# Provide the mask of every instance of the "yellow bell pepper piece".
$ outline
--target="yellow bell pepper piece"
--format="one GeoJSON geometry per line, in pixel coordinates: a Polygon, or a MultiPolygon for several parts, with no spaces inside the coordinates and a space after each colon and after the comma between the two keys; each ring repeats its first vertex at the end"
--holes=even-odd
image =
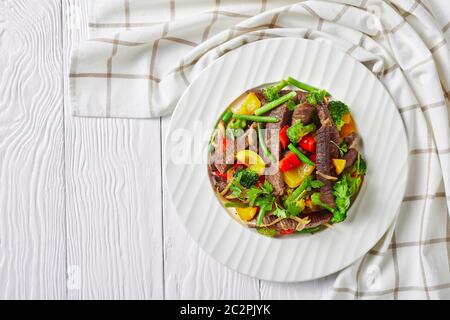
{"type": "Polygon", "coordinates": [[[345,137],[353,133],[354,132],[356,132],[356,126],[351,116],[350,117],[350,121],[342,126],[340,133],[341,138],[342,137],[345,137]]]}
{"type": "Polygon", "coordinates": [[[240,150],[236,155],[237,160],[241,163],[245,164],[249,169],[261,175],[264,173],[265,165],[265,163],[263,159],[255,152],[251,150],[240,150]]]}
{"type": "Polygon", "coordinates": [[[336,172],[338,175],[341,174],[344,169],[345,169],[346,161],[345,159],[332,159],[332,162],[335,168],[336,172]]]}
{"type": "Polygon", "coordinates": [[[343,115],[342,118],[344,124],[347,124],[351,122],[352,120],[350,113],[347,113],[343,115]]]}
{"type": "Polygon", "coordinates": [[[303,182],[305,178],[312,174],[314,170],[314,166],[308,165],[310,164],[303,163],[302,165],[294,169],[284,172],[284,180],[287,185],[291,188],[296,188],[303,182]]]}
{"type": "Polygon", "coordinates": [[[257,212],[257,207],[248,207],[244,208],[236,208],[236,211],[240,218],[245,221],[249,221],[253,219],[255,216],[257,212]]]}
{"type": "Polygon", "coordinates": [[[231,108],[233,112],[233,113],[237,114],[250,115],[254,114],[254,113],[257,109],[261,107],[261,102],[253,92],[250,92],[241,104],[236,105],[231,108]]]}

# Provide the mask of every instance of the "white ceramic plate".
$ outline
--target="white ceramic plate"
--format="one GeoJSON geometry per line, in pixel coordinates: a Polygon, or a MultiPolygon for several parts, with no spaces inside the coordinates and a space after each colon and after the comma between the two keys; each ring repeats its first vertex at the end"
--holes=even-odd
{"type": "Polygon", "coordinates": [[[331,274],[349,265],[371,249],[387,230],[398,211],[405,189],[407,173],[407,142],[403,124],[393,101],[383,85],[363,65],[334,47],[315,41],[290,38],[280,38],[255,42],[230,52],[202,72],[182,96],[173,115],[166,144],[165,175],[172,200],[179,217],[189,233],[207,253],[223,264],[241,273],[266,280],[289,282],[310,280],[331,274]],[[364,145],[363,154],[368,164],[368,171],[360,193],[348,213],[348,217],[344,222],[312,235],[301,234],[282,238],[269,238],[241,225],[226,212],[214,194],[207,173],[207,141],[214,125],[225,108],[245,90],[286,78],[290,75],[308,84],[328,90],[335,98],[348,104],[356,121],[364,145]],[[202,129],[202,125],[210,130],[206,135],[202,129]],[[187,148],[190,144],[194,149],[187,148]]]}

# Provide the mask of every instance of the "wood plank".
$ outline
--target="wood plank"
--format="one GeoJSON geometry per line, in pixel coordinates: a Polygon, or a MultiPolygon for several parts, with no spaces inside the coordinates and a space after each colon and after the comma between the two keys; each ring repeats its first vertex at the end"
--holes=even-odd
{"type": "Polygon", "coordinates": [[[48,0],[34,1],[16,0],[18,1],[0,1],[0,299],[62,299],[66,297],[65,257],[65,244],[63,128],[63,117],[61,44],[61,2],[48,0]]]}
{"type": "MultiPolygon", "coordinates": [[[[70,279],[69,298],[80,299],[163,299],[162,231],[161,210],[160,119],[148,120],[81,118],[72,117],[67,89],[69,84],[65,77],[65,148],[67,191],[67,215],[68,267],[70,279]]],[[[87,36],[87,3],[83,0],[63,1],[64,40],[64,71],[67,76],[70,51],[79,41],[87,36]]]]}
{"type": "MultiPolygon", "coordinates": [[[[164,229],[165,273],[165,291],[167,299],[259,299],[260,297],[258,280],[240,274],[220,264],[214,260],[198,247],[196,243],[191,239],[182,226],[171,203],[169,193],[164,183],[164,229]]],[[[167,136],[168,125],[171,119],[163,119],[163,138],[167,136]]]]}

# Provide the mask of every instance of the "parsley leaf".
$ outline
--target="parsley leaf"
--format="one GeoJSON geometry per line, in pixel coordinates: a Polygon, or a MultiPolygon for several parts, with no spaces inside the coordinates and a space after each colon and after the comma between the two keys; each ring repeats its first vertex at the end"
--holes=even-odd
{"type": "Polygon", "coordinates": [[[279,218],[287,218],[287,215],[286,210],[281,207],[276,203],[275,202],[276,207],[274,212],[272,213],[279,218]]]}
{"type": "Polygon", "coordinates": [[[250,206],[254,206],[255,203],[257,199],[261,194],[263,192],[259,189],[254,187],[247,191],[247,196],[249,203],[250,206]]]}
{"type": "Polygon", "coordinates": [[[333,222],[339,222],[343,221],[346,217],[346,212],[350,206],[351,200],[351,194],[349,190],[347,175],[346,175],[334,184],[333,189],[333,194],[336,198],[336,207],[340,214],[333,216],[333,222]]]}
{"type": "Polygon", "coordinates": [[[286,208],[286,212],[288,216],[297,216],[303,211],[305,207],[305,203],[304,199],[309,192],[313,189],[319,188],[324,185],[321,181],[317,180],[312,180],[311,175],[303,181],[301,185],[294,190],[285,200],[284,203],[286,208]]]}
{"type": "Polygon", "coordinates": [[[341,145],[339,145],[333,141],[329,141],[333,144],[338,148],[340,155],[341,158],[348,152],[348,148],[345,142],[344,141],[339,144],[341,145]]]}

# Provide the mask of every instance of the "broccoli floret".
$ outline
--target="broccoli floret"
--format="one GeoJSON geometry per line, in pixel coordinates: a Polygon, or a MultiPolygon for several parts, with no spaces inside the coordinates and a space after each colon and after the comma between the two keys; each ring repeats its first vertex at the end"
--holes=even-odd
{"type": "Polygon", "coordinates": [[[324,101],[326,97],[330,96],[330,95],[326,90],[318,89],[320,90],[315,90],[310,92],[307,97],[307,100],[310,104],[315,106],[316,105],[323,102],[324,101]]]}
{"type": "Polygon", "coordinates": [[[263,91],[264,96],[268,103],[269,102],[273,101],[279,98],[279,91],[274,90],[274,88],[272,87],[266,87],[268,88],[264,88],[263,91]]]}
{"type": "Polygon", "coordinates": [[[286,103],[286,105],[288,109],[288,110],[293,111],[296,107],[297,106],[295,102],[292,100],[288,100],[286,103]]]}
{"type": "Polygon", "coordinates": [[[328,108],[331,116],[338,130],[340,130],[344,124],[343,119],[342,121],[343,115],[344,115],[350,112],[348,106],[342,102],[340,101],[332,101],[328,104],[328,108]]]}
{"type": "Polygon", "coordinates": [[[282,80],[282,81],[272,86],[267,87],[262,90],[264,96],[268,102],[274,101],[275,100],[279,98],[279,92],[288,84],[286,80],[282,80]]]}
{"type": "Polygon", "coordinates": [[[259,179],[259,177],[257,173],[248,169],[244,169],[240,168],[235,172],[235,176],[239,182],[243,187],[248,189],[252,187],[259,179]]]}
{"type": "Polygon", "coordinates": [[[287,133],[286,131],[287,136],[292,143],[297,144],[301,139],[301,138],[307,134],[316,130],[316,126],[312,123],[307,125],[303,125],[301,121],[297,120],[295,124],[288,128],[287,133]]]}

